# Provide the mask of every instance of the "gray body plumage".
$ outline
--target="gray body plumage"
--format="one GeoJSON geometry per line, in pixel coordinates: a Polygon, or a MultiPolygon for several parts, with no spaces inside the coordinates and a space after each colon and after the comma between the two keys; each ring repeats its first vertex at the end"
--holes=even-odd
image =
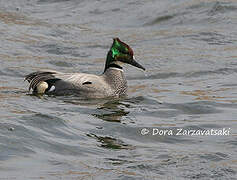
{"type": "Polygon", "coordinates": [[[72,95],[72,94],[86,98],[95,98],[114,97],[118,97],[126,94],[127,90],[127,82],[123,73],[123,70],[121,69],[111,67],[106,70],[102,75],[97,75],[82,73],[63,73],[55,71],[40,71],[32,73],[26,76],[26,80],[30,83],[29,90],[31,89],[37,93],[40,83],[45,82],[48,84],[47,88],[44,93],[50,95],[72,95]]]}
{"type": "Polygon", "coordinates": [[[145,68],[137,62],[136,62],[133,51],[127,44],[123,42],[118,38],[114,38],[112,45],[110,49],[107,54],[104,72],[102,75],[97,75],[82,73],[63,73],[51,70],[34,72],[26,76],[25,79],[30,83],[29,90],[33,90],[33,92],[38,94],[59,95],[73,95],[80,96],[86,98],[96,98],[117,97],[121,96],[126,95],[127,89],[127,82],[123,73],[122,64],[129,64],[135,67],[145,70],[145,68]]]}

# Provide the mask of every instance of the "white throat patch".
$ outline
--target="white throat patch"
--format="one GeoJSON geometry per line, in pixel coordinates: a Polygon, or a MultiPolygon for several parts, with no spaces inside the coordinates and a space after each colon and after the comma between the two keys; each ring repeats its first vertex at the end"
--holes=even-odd
{"type": "Polygon", "coordinates": [[[114,67],[110,67],[109,69],[111,69],[118,70],[123,72],[123,69],[118,68],[114,67]]]}

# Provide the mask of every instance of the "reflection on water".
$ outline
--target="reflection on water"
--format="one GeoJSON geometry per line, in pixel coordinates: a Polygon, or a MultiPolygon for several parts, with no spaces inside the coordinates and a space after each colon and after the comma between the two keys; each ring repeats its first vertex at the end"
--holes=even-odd
{"type": "Polygon", "coordinates": [[[237,172],[236,148],[237,144],[236,107],[237,109],[236,62],[236,1],[232,0],[218,1],[214,0],[164,1],[138,1],[132,0],[122,3],[118,1],[104,1],[50,0],[12,0],[10,1],[0,1],[0,110],[0,144],[1,178],[10,179],[175,179],[235,179],[237,172]],[[133,47],[134,53],[138,61],[148,69],[145,73],[126,65],[123,70],[128,80],[129,90],[128,97],[119,99],[105,99],[87,100],[73,96],[61,97],[32,95],[27,90],[27,83],[23,81],[25,75],[33,71],[44,69],[51,69],[64,72],[82,72],[96,74],[102,74],[107,51],[114,37],[118,37],[133,47]],[[151,135],[153,128],[161,130],[169,129],[176,132],[177,128],[199,130],[230,128],[231,136],[171,136],[151,135]],[[145,135],[140,134],[144,128],[150,132],[145,135]]]}
{"type": "Polygon", "coordinates": [[[89,137],[92,137],[97,139],[97,141],[101,144],[98,146],[105,148],[114,150],[127,149],[132,149],[132,147],[126,144],[122,141],[121,140],[110,137],[106,137],[98,136],[94,134],[88,134],[89,137]]]}
{"type": "Polygon", "coordinates": [[[98,111],[99,110],[97,114],[92,114],[93,116],[103,120],[106,121],[117,122],[121,122],[121,118],[124,116],[126,117],[129,113],[129,111],[124,110],[123,106],[129,108],[129,105],[124,104],[118,101],[118,100],[116,101],[109,101],[103,104],[102,106],[98,107],[98,111]]]}

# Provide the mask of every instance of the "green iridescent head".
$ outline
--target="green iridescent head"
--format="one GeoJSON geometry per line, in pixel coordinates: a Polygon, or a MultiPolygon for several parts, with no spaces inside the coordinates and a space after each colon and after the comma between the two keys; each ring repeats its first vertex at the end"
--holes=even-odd
{"type": "Polygon", "coordinates": [[[123,42],[118,38],[114,38],[113,41],[113,43],[107,55],[107,57],[105,67],[105,71],[110,67],[115,65],[118,67],[120,67],[121,64],[124,63],[130,64],[134,66],[142,69],[145,70],[145,68],[143,67],[135,61],[133,53],[133,51],[127,44],[123,42]]]}

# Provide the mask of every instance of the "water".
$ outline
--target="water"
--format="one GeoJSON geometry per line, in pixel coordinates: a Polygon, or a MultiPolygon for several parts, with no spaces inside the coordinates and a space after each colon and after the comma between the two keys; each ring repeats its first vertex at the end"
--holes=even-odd
{"type": "Polygon", "coordinates": [[[5,1],[1,0],[0,5],[0,78],[0,179],[148,179],[237,179],[237,118],[237,85],[236,81],[237,65],[237,32],[237,3],[233,0],[218,1],[212,0],[177,0],[141,1],[131,0],[124,2],[119,1],[39,0],[17,0],[5,1]],[[133,48],[137,60],[147,69],[145,73],[130,66],[125,66],[125,72],[129,85],[129,95],[126,99],[82,101],[75,97],[38,97],[30,95],[27,90],[28,84],[23,81],[25,75],[38,69],[51,69],[64,72],[83,72],[99,74],[103,71],[105,58],[114,36],[126,42],[133,48]],[[225,128],[230,131],[230,135],[215,136],[159,135],[151,135],[154,129],[161,131],[168,130],[176,134],[177,129],[190,130],[207,130],[225,128]],[[142,128],[146,128],[147,135],[141,135],[142,128]]]}

